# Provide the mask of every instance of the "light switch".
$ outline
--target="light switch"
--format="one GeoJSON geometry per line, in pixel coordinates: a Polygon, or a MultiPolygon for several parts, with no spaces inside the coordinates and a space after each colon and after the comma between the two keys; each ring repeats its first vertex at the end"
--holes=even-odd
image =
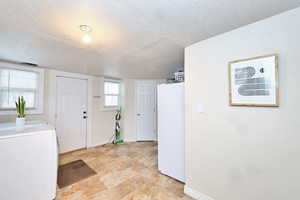
{"type": "Polygon", "coordinates": [[[198,113],[203,113],[204,111],[203,104],[197,104],[197,108],[196,109],[198,113]]]}

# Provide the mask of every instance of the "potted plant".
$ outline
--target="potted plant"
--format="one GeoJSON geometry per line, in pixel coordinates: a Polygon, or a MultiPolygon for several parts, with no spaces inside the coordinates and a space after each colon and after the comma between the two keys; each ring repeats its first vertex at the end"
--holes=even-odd
{"type": "Polygon", "coordinates": [[[24,129],[25,123],[25,111],[26,103],[23,97],[23,96],[19,97],[18,96],[18,101],[15,102],[16,106],[17,115],[16,122],[16,128],[18,131],[22,131],[24,129]]]}

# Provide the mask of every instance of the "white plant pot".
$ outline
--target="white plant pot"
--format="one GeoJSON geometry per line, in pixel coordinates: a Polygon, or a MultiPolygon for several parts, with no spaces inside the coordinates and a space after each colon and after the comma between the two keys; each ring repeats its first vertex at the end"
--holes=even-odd
{"type": "Polygon", "coordinates": [[[19,131],[23,131],[25,128],[25,123],[26,119],[24,118],[16,118],[16,130],[19,131]]]}

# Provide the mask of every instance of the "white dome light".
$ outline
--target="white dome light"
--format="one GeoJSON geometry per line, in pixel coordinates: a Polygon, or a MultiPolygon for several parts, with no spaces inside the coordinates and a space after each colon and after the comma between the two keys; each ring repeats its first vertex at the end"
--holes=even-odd
{"type": "Polygon", "coordinates": [[[92,30],[92,28],[90,26],[86,25],[80,25],[80,30],[84,32],[86,32],[86,33],[83,37],[82,39],[84,43],[88,43],[87,44],[91,42],[92,40],[91,36],[89,34],[92,30]]]}
{"type": "Polygon", "coordinates": [[[88,25],[80,25],[80,30],[86,32],[91,32],[92,30],[92,28],[88,25]]]}
{"type": "Polygon", "coordinates": [[[84,43],[90,43],[92,41],[92,37],[91,39],[90,35],[86,34],[87,35],[84,35],[82,39],[84,43]]]}

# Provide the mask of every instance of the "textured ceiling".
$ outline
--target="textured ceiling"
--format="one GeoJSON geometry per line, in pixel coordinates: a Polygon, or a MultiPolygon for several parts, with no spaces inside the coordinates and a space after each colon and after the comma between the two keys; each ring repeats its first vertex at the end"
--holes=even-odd
{"type": "Polygon", "coordinates": [[[73,72],[78,72],[96,75],[104,75],[114,77],[141,78],[165,78],[173,71],[183,67],[184,47],[193,43],[276,14],[300,6],[300,0],[171,0],[0,0],[0,59],[21,62],[32,62],[44,67],[73,72]],[[79,24],[87,24],[93,27],[91,35],[94,41],[88,46],[80,42],[83,35],[79,30],[79,24]]]}

